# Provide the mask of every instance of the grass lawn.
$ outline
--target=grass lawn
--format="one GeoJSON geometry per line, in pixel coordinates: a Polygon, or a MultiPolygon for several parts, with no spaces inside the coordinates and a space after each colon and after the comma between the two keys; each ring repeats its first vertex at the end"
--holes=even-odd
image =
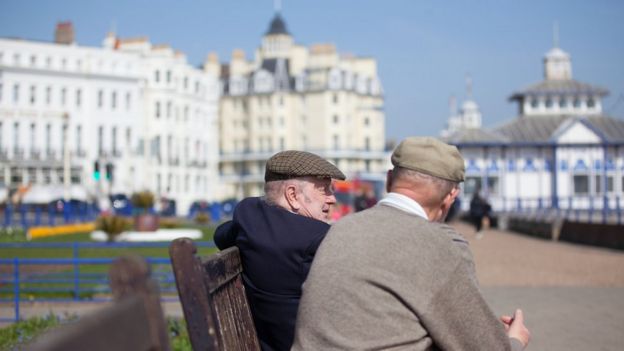
{"type": "MultiPolygon", "coordinates": [[[[20,264],[20,297],[27,298],[73,298],[76,293],[82,298],[89,298],[101,291],[107,290],[107,273],[109,268],[107,264],[81,264],[76,272],[74,265],[60,264],[20,264]],[[75,274],[79,274],[80,280],[78,290],[74,285],[75,274]]],[[[115,258],[125,254],[132,253],[138,254],[144,257],[161,258],[169,258],[168,243],[164,243],[163,247],[134,247],[124,248],[103,246],[94,248],[79,248],[79,258],[115,258]]],[[[73,247],[23,247],[19,248],[3,247],[0,241],[0,258],[18,258],[22,259],[41,258],[73,258],[73,247]]],[[[13,280],[14,264],[0,264],[0,298],[13,298],[13,280]]],[[[42,238],[30,241],[30,243],[72,243],[76,242],[85,243],[91,242],[90,233],[79,233],[42,238]]],[[[151,268],[154,277],[161,280],[161,290],[175,290],[174,285],[171,281],[171,267],[167,264],[153,264],[151,268]]],[[[201,242],[212,242],[215,227],[209,226],[190,226],[184,227],[200,229],[203,235],[201,242]]],[[[199,246],[198,255],[204,256],[217,252],[216,248],[199,246]]],[[[23,235],[23,240],[19,240],[19,235],[12,235],[8,242],[28,242],[23,235]]]]}

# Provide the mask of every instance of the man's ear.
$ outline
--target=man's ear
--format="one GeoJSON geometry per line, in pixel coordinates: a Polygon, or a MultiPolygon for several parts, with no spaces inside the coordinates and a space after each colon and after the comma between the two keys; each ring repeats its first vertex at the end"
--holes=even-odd
{"type": "Polygon", "coordinates": [[[284,196],[291,210],[294,212],[298,211],[300,209],[300,205],[298,199],[297,189],[296,185],[291,183],[291,184],[286,185],[284,189],[284,196]]]}

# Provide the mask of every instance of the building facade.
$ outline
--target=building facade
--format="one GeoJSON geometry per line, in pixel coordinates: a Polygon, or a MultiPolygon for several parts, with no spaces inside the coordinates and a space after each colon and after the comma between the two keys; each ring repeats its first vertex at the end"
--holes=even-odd
{"type": "Polygon", "coordinates": [[[201,199],[214,200],[217,177],[217,119],[218,79],[210,73],[189,65],[183,55],[165,47],[152,46],[147,40],[120,40],[111,34],[105,39],[101,48],[79,46],[74,43],[72,24],[64,23],[57,28],[56,41],[52,43],[16,39],[0,38],[0,186],[12,190],[39,185],[52,189],[63,188],[65,197],[92,201],[106,199],[108,195],[118,193],[129,194],[139,190],[152,190],[157,196],[175,199],[184,212],[192,201],[201,199]]]}
{"type": "Polygon", "coordinates": [[[319,44],[308,47],[297,45],[289,32],[279,12],[273,19],[253,60],[247,60],[243,51],[234,49],[230,63],[220,66],[215,56],[206,66],[220,72],[222,91],[219,109],[221,197],[257,196],[263,193],[265,160],[280,150],[295,149],[313,152],[333,162],[351,179],[384,180],[386,168],[384,99],[375,59],[339,54],[333,44],[319,44]]]}
{"type": "Polygon", "coordinates": [[[556,46],[544,56],[544,80],[512,94],[509,100],[518,104],[518,116],[496,128],[491,129],[475,128],[463,128],[443,137],[447,141],[458,146],[467,161],[462,206],[466,209],[473,193],[479,189],[489,200],[495,210],[510,211],[529,208],[534,209],[550,208],[557,209],[619,209],[624,189],[624,121],[604,115],[602,109],[602,98],[608,94],[607,90],[573,79],[571,57],[556,46]]]}

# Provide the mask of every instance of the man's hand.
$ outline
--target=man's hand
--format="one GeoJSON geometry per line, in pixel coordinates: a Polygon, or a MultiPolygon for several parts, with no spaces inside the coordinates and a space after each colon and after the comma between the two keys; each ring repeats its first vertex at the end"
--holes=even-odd
{"type": "Polygon", "coordinates": [[[505,327],[508,337],[518,339],[522,344],[524,348],[528,345],[530,338],[530,332],[524,324],[524,319],[522,310],[518,309],[515,312],[514,316],[502,316],[501,320],[505,327]]]}

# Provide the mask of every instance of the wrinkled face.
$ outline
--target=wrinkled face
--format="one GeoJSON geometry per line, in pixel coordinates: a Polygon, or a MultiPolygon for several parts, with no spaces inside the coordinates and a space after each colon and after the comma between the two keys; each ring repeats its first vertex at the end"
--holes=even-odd
{"type": "Polygon", "coordinates": [[[331,208],[336,202],[331,179],[309,178],[302,182],[301,192],[302,194],[302,200],[300,203],[301,208],[298,214],[308,217],[323,221],[328,221],[330,218],[330,212],[331,208]]]}

